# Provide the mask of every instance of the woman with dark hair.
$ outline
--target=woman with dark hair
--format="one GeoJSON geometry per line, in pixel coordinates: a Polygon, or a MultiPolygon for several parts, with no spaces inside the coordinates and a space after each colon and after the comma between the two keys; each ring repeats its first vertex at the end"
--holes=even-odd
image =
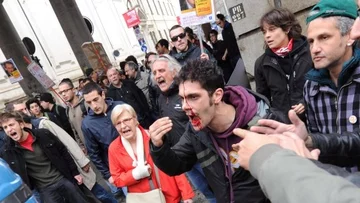
{"type": "Polygon", "coordinates": [[[293,109],[298,115],[304,119],[304,113],[305,109],[303,99],[303,89],[305,81],[304,75],[312,68],[312,61],[308,43],[305,37],[301,35],[302,28],[296,19],[293,13],[286,9],[280,9],[276,8],[263,15],[260,21],[260,27],[263,33],[266,46],[265,53],[256,60],[255,67],[255,71],[256,91],[261,94],[265,95],[269,99],[274,110],[282,112],[286,115],[290,109],[293,109]]]}

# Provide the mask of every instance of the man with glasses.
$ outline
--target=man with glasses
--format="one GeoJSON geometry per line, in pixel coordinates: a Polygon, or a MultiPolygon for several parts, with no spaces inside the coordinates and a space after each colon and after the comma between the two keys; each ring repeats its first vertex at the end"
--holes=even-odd
{"type": "Polygon", "coordinates": [[[209,58],[213,58],[211,54],[208,53],[206,49],[204,49],[204,53],[202,53],[200,48],[189,41],[184,29],[184,28],[179,25],[175,25],[170,29],[169,34],[172,42],[171,42],[174,47],[170,52],[170,55],[176,59],[182,66],[186,64],[189,60],[198,59],[198,58],[205,59],[209,60],[209,58]]]}

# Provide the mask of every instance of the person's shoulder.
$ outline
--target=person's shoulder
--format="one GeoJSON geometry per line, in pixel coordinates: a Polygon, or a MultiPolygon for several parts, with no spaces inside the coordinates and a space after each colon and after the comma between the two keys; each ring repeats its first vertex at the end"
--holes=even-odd
{"type": "Polygon", "coordinates": [[[109,152],[114,151],[119,151],[119,146],[121,143],[120,136],[119,136],[111,142],[109,146],[109,152]]]}

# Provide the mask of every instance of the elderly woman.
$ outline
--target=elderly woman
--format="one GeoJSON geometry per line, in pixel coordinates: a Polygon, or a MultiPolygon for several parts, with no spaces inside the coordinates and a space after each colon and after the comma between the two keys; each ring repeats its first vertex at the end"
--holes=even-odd
{"type": "MultiPolygon", "coordinates": [[[[150,179],[155,188],[159,188],[153,161],[151,158],[149,151],[149,137],[147,131],[142,128],[137,120],[135,111],[129,104],[122,104],[115,107],[112,112],[111,119],[120,136],[111,143],[109,147],[109,166],[111,175],[114,180],[114,184],[118,187],[127,187],[129,194],[134,193],[143,193],[151,191],[150,179]]],[[[158,169],[161,188],[166,200],[166,203],[179,203],[182,198],[184,203],[192,203],[192,199],[194,195],[193,191],[185,175],[183,174],[179,176],[170,177],[158,169]]]]}

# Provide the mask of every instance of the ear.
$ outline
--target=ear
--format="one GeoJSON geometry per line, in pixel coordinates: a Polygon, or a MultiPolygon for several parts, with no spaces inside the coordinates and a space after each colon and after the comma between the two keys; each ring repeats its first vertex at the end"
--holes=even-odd
{"type": "Polygon", "coordinates": [[[25,123],[23,122],[19,122],[19,124],[22,130],[25,126],[25,123]]]}
{"type": "Polygon", "coordinates": [[[219,88],[215,90],[212,96],[212,98],[215,105],[216,103],[216,105],[220,103],[223,97],[224,91],[222,88],[219,88]]]}
{"type": "Polygon", "coordinates": [[[345,44],[349,47],[353,47],[352,46],[355,41],[356,40],[352,39],[349,37],[348,41],[347,39],[347,44],[345,44]]]}
{"type": "Polygon", "coordinates": [[[102,91],[101,96],[104,100],[106,98],[105,91],[102,91]]]}

